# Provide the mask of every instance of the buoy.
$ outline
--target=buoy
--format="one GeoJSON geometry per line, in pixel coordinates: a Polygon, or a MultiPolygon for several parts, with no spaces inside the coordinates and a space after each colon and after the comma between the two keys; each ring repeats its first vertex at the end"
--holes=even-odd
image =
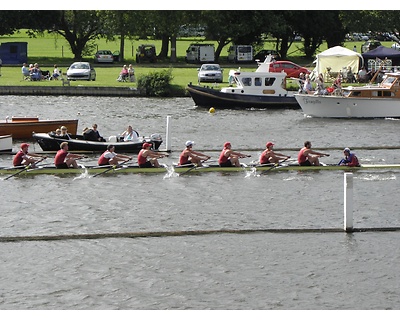
{"type": "Polygon", "coordinates": [[[212,106],[209,110],[209,113],[215,113],[215,110],[212,106]]]}

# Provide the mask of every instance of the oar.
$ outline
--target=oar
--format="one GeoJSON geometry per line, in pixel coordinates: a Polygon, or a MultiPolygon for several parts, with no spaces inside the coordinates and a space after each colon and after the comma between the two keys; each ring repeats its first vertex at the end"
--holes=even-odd
{"type": "MultiPolygon", "coordinates": [[[[32,168],[32,164],[30,164],[26,166],[21,170],[5,178],[4,180],[7,180],[13,177],[18,175],[23,172],[28,170],[28,169],[32,168]]],[[[46,158],[43,158],[33,163],[35,165],[39,163],[45,159],[46,158]]]]}
{"type": "Polygon", "coordinates": [[[262,174],[266,174],[267,173],[273,169],[278,167],[283,163],[289,159],[287,158],[283,160],[282,161],[277,163],[272,166],[267,170],[262,172],[262,174]]]}
{"type": "Polygon", "coordinates": [[[178,175],[181,176],[188,173],[193,170],[197,168],[199,166],[197,164],[193,164],[195,165],[186,171],[178,175]]]}
{"type": "MultiPolygon", "coordinates": [[[[178,175],[181,176],[188,173],[193,170],[199,167],[197,164],[193,164],[195,165],[186,171],[178,175]]],[[[205,159],[207,160],[202,160],[201,163],[203,163],[209,159],[205,159]]]]}
{"type": "Polygon", "coordinates": [[[117,168],[117,167],[121,166],[125,163],[131,160],[132,159],[127,159],[129,160],[126,160],[117,165],[114,165],[102,172],[96,174],[91,177],[95,177],[106,173],[117,168]]]}

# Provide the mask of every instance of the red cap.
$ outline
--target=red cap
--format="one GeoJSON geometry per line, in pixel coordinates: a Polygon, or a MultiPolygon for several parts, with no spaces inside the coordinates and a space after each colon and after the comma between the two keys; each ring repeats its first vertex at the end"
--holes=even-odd
{"type": "Polygon", "coordinates": [[[26,147],[29,147],[29,144],[27,143],[22,143],[20,147],[22,149],[26,147]]]}
{"type": "Polygon", "coordinates": [[[143,144],[143,148],[152,147],[152,144],[146,142],[143,144]]]}
{"type": "Polygon", "coordinates": [[[267,142],[266,147],[269,147],[274,145],[275,144],[271,142],[267,142]]]}
{"type": "Polygon", "coordinates": [[[228,146],[232,144],[229,142],[225,142],[224,144],[224,148],[225,148],[228,146]]]}

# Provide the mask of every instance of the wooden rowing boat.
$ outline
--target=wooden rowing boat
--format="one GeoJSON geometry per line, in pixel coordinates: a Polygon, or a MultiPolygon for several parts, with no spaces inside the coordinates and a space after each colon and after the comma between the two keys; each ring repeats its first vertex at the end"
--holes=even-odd
{"type": "Polygon", "coordinates": [[[78,119],[66,120],[41,120],[37,117],[12,117],[10,121],[7,117],[7,119],[0,122],[0,135],[12,135],[13,139],[27,139],[32,140],[32,132],[46,132],[53,131],[62,126],[66,126],[70,134],[77,134],[78,119]]]}
{"type": "MultiPolygon", "coordinates": [[[[105,175],[120,173],[140,173],[157,174],[171,172],[180,173],[184,173],[190,170],[190,173],[215,172],[247,172],[252,171],[256,172],[289,171],[325,171],[329,170],[350,171],[371,170],[369,171],[384,170],[390,171],[392,170],[400,170],[400,164],[366,164],[359,167],[352,167],[332,165],[318,166],[281,165],[279,166],[255,166],[231,167],[220,167],[217,165],[212,165],[194,168],[185,166],[178,167],[176,166],[169,166],[157,168],[141,168],[137,166],[124,166],[109,170],[111,166],[89,166],[77,169],[57,169],[53,166],[42,166],[38,168],[25,170],[21,175],[50,174],[58,175],[73,174],[82,174],[87,173],[90,175],[98,174],[108,170],[105,175]]],[[[24,167],[8,168],[3,168],[0,168],[0,175],[11,175],[20,171],[24,167]]]]}

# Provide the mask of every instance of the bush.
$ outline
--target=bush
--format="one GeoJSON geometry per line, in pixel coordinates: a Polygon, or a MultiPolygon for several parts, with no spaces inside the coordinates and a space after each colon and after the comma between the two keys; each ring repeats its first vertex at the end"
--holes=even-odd
{"type": "Polygon", "coordinates": [[[137,86],[140,91],[146,92],[146,96],[150,96],[165,97],[170,96],[171,92],[171,88],[170,83],[173,79],[172,74],[172,70],[171,69],[167,70],[163,70],[158,72],[152,72],[147,75],[144,75],[138,78],[137,86]]]}

